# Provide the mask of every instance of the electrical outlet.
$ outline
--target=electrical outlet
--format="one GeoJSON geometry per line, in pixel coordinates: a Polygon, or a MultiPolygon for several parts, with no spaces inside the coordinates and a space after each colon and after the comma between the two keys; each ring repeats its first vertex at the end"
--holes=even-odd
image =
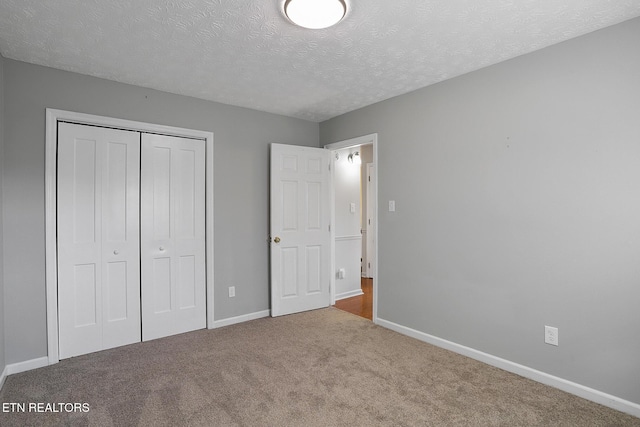
{"type": "Polygon", "coordinates": [[[545,326],[545,343],[556,346],[558,346],[559,339],[558,338],[558,328],[550,326],[545,326]]]}
{"type": "Polygon", "coordinates": [[[232,297],[235,297],[235,286],[230,286],[228,289],[230,299],[232,297]]]}

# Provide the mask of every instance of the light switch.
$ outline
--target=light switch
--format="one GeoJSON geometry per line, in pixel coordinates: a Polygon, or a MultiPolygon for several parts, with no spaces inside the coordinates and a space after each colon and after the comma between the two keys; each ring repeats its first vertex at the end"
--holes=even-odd
{"type": "Polygon", "coordinates": [[[395,212],[395,200],[389,200],[388,204],[388,208],[389,212],[395,212]]]}
{"type": "Polygon", "coordinates": [[[351,213],[355,213],[356,211],[356,204],[354,203],[350,203],[350,211],[351,213]]]}

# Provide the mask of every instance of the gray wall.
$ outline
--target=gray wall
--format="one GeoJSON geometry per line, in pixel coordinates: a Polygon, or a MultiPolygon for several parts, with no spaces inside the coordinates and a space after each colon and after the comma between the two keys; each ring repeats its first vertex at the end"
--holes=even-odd
{"type": "Polygon", "coordinates": [[[5,93],[4,224],[6,253],[4,278],[6,334],[5,341],[7,363],[15,363],[47,355],[46,338],[44,232],[44,193],[45,107],[53,108],[126,119],[210,131],[214,132],[215,274],[215,316],[217,320],[269,309],[268,268],[268,144],[272,142],[313,146],[318,146],[319,127],[316,123],[194,99],[5,59],[4,64],[5,93]],[[229,285],[236,285],[236,298],[229,299],[227,289],[229,285]]]}
{"type": "Polygon", "coordinates": [[[379,317],[469,347],[629,400],[640,404],[640,48],[640,19],[636,19],[329,120],[320,124],[320,143],[325,144],[376,132],[379,138],[379,317]],[[543,344],[543,325],[559,327],[559,347],[543,344]],[[387,200],[396,200],[396,213],[386,210],[387,200]]]}
{"type": "Polygon", "coordinates": [[[4,254],[3,209],[3,158],[4,136],[4,62],[4,58],[0,54],[0,374],[4,371],[6,365],[5,360],[5,328],[4,315],[5,311],[4,304],[4,254]]]}

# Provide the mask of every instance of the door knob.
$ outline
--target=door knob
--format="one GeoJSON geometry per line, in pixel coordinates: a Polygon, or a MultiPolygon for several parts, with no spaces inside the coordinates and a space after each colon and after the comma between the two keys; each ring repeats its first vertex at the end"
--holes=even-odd
{"type": "Polygon", "coordinates": [[[119,253],[119,251],[118,250],[114,250],[113,253],[114,255],[118,255],[119,253]]]}
{"type": "Polygon", "coordinates": [[[281,239],[279,237],[275,237],[274,240],[275,243],[279,243],[281,239]]]}
{"type": "Polygon", "coordinates": [[[162,246],[160,246],[159,249],[160,251],[164,251],[166,249],[162,246]]]}

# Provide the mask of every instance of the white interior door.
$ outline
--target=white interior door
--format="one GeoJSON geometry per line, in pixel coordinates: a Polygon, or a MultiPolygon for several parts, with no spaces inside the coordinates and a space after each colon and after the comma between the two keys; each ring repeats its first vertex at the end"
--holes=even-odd
{"type": "Polygon", "coordinates": [[[142,337],[143,341],[204,328],[206,323],[205,272],[205,141],[143,133],[142,140],[141,184],[141,255],[142,277],[142,337]]]}
{"type": "Polygon", "coordinates": [[[59,345],[59,357],[65,358],[140,341],[139,225],[139,134],[135,132],[61,123],[58,128],[58,185],[57,194],[59,345]]]}
{"type": "Polygon", "coordinates": [[[271,269],[271,316],[277,316],[330,306],[330,212],[329,151],[324,149],[276,144],[271,144],[270,191],[271,269]]]}

